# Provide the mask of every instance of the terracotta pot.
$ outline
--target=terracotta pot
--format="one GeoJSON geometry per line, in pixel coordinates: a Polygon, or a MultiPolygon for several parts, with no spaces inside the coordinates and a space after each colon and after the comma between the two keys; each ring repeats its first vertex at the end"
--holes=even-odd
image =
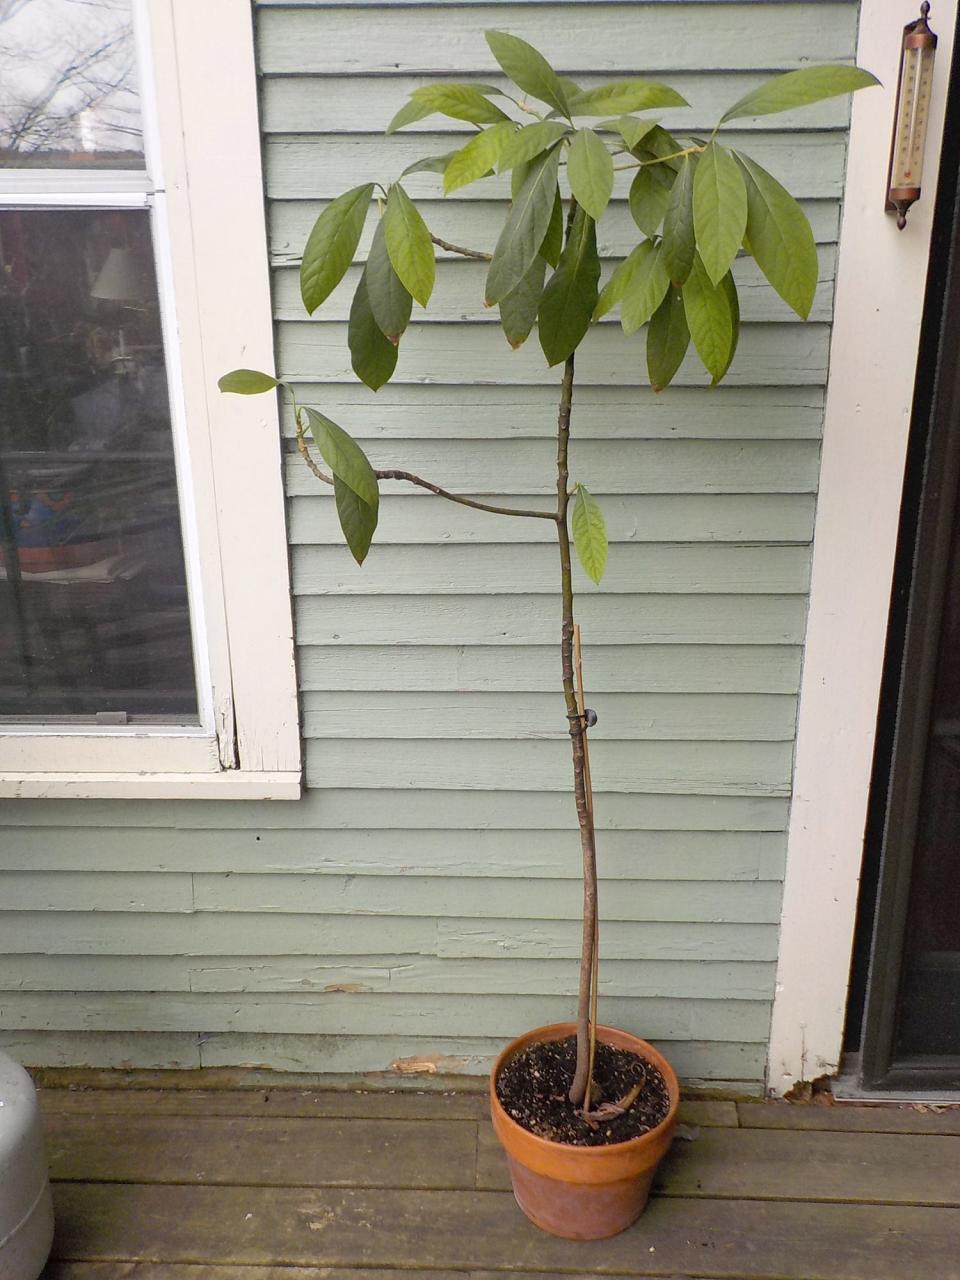
{"type": "Polygon", "coordinates": [[[679,1088],[676,1076],[667,1060],[643,1040],[614,1028],[598,1026],[598,1037],[604,1043],[636,1053],[659,1068],[666,1082],[670,1103],[668,1115],[656,1128],[634,1139],[606,1146],[584,1147],[542,1139],[519,1125],[505,1112],[496,1094],[496,1082],[505,1063],[530,1044],[562,1039],[575,1033],[575,1023],[563,1023],[536,1029],[511,1042],[495,1062],[490,1078],[490,1101],[494,1130],[506,1151],[515,1197],[520,1208],[533,1223],[556,1236],[581,1240],[603,1239],[621,1233],[639,1217],[645,1207],[657,1166],[669,1148],[677,1118],[679,1088]]]}

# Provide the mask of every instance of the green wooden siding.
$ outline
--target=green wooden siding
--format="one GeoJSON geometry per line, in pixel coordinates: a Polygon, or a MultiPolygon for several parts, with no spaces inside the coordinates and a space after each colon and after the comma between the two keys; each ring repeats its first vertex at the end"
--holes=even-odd
{"type": "MultiPolygon", "coordinates": [[[[548,527],[479,514],[388,483],[377,543],[361,571],[342,547],[331,500],[291,454],[286,477],[308,791],[301,803],[8,802],[0,822],[0,1041],[32,1062],[154,1066],[260,1064],[284,1070],[482,1070],[507,1036],[573,1013],[576,976],[579,856],[562,706],[558,694],[556,560],[548,527]]],[[[822,282],[809,324],[799,325],[748,262],[737,264],[744,321],[741,349],[725,386],[709,392],[691,362],[665,395],[634,390],[643,380],[642,338],[625,339],[614,319],[596,326],[578,362],[572,469],[602,499],[612,537],[609,570],[600,592],[578,577],[587,682],[601,720],[592,738],[602,876],[603,1017],[658,1041],[688,1079],[760,1082],[772,999],[798,685],[804,629],[848,108],[843,100],[738,125],[740,141],[800,196],[818,239],[822,282]]],[[[664,123],[709,129],[719,110],[768,72],[853,55],[858,7],[850,0],[702,2],[418,3],[259,0],[257,26],[279,370],[361,440],[377,466],[404,465],[466,495],[549,501],[558,374],[545,368],[535,341],[513,354],[481,302],[483,266],[441,253],[434,302],[403,340],[396,380],[374,397],[351,377],[344,330],[356,267],[314,320],[303,316],[297,291],[298,250],[323,203],[360,179],[389,178],[418,156],[450,149],[464,128],[432,118],[389,140],[381,130],[409,90],[433,77],[492,78],[482,29],[493,25],[523,35],[587,85],[607,75],[661,74],[696,105],[664,123]]],[[[491,248],[507,187],[496,179],[440,200],[435,178],[410,177],[432,230],[457,242],[491,248]]],[[[607,259],[623,257],[634,235],[620,185],[600,239],[607,259]]]]}

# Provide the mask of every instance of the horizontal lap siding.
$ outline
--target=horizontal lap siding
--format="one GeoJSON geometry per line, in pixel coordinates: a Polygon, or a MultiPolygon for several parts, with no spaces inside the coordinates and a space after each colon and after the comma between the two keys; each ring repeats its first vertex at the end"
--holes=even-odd
{"type": "MultiPolygon", "coordinates": [[[[332,501],[291,455],[286,478],[309,791],[299,804],[24,802],[6,807],[0,843],[0,1040],[29,1061],[149,1066],[253,1063],[288,1070],[482,1070],[505,1038],[533,1024],[571,1015],[576,985],[579,854],[557,682],[555,554],[548,525],[484,516],[387,483],[376,547],[359,571],[342,545],[332,501]]],[[[608,574],[599,592],[578,575],[587,683],[600,719],[592,739],[602,871],[604,1016],[660,1042],[689,1079],[760,1081],[772,994],[797,693],[804,629],[847,116],[844,101],[738,124],[735,137],[799,195],[817,239],[821,281],[809,324],[800,326],[748,260],[736,264],[744,322],[741,349],[725,386],[708,392],[692,360],[664,396],[645,391],[641,338],[625,339],[612,317],[591,332],[579,361],[571,468],[602,499],[612,540],[608,574]]],[[[708,130],[721,109],[768,72],[853,55],[856,4],[664,0],[654,3],[417,3],[260,0],[256,19],[279,369],[361,440],[377,466],[407,466],[462,494],[544,508],[550,502],[557,373],[546,369],[534,341],[512,354],[481,300],[484,266],[439,252],[435,298],[404,339],[396,378],[374,398],[350,374],[344,329],[359,264],[312,320],[300,308],[297,274],[301,246],[316,216],[346,185],[395,175],[412,159],[458,145],[464,127],[433,117],[388,140],[381,129],[410,90],[435,78],[497,79],[481,33],[489,25],[521,33],[587,86],[606,75],[663,74],[695,107],[663,116],[665,125],[708,130]]],[[[497,179],[442,199],[434,177],[408,181],[436,235],[491,249],[507,188],[497,179]]],[[[635,243],[622,182],[599,234],[607,272],[635,243]]]]}

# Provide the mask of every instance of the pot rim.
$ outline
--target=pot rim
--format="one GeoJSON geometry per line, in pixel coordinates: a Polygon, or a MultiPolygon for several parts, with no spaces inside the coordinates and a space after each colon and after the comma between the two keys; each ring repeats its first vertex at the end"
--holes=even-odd
{"type": "Polygon", "coordinates": [[[523,1141],[544,1152],[557,1151],[572,1153],[585,1160],[600,1161],[614,1154],[628,1153],[655,1142],[668,1132],[675,1124],[679,1102],[679,1083],[672,1067],[666,1058],[643,1039],[619,1028],[598,1024],[596,1028],[598,1039],[603,1039],[603,1033],[610,1032],[633,1041],[638,1055],[653,1063],[660,1071],[666,1084],[670,1105],[667,1115],[653,1128],[635,1137],[614,1143],[586,1146],[544,1138],[521,1125],[506,1112],[497,1096],[496,1083],[503,1066],[518,1049],[520,1042],[537,1043],[563,1039],[576,1031],[576,1023],[566,1022],[539,1027],[511,1040],[498,1056],[490,1073],[489,1090],[491,1105],[497,1112],[497,1121],[523,1141]]]}

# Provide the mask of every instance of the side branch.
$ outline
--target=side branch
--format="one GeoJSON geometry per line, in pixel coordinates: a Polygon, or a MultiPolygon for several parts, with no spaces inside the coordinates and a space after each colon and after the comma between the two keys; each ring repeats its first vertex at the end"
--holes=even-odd
{"type": "Polygon", "coordinates": [[[433,244],[449,252],[474,259],[488,262],[492,260],[492,254],[455,245],[431,234],[431,240],[433,244]]]}
{"type": "Polygon", "coordinates": [[[412,473],[402,470],[375,470],[375,475],[380,479],[403,480],[423,488],[439,496],[456,503],[494,514],[531,518],[547,519],[555,522],[557,518],[556,512],[495,506],[454,494],[412,473]]]}

